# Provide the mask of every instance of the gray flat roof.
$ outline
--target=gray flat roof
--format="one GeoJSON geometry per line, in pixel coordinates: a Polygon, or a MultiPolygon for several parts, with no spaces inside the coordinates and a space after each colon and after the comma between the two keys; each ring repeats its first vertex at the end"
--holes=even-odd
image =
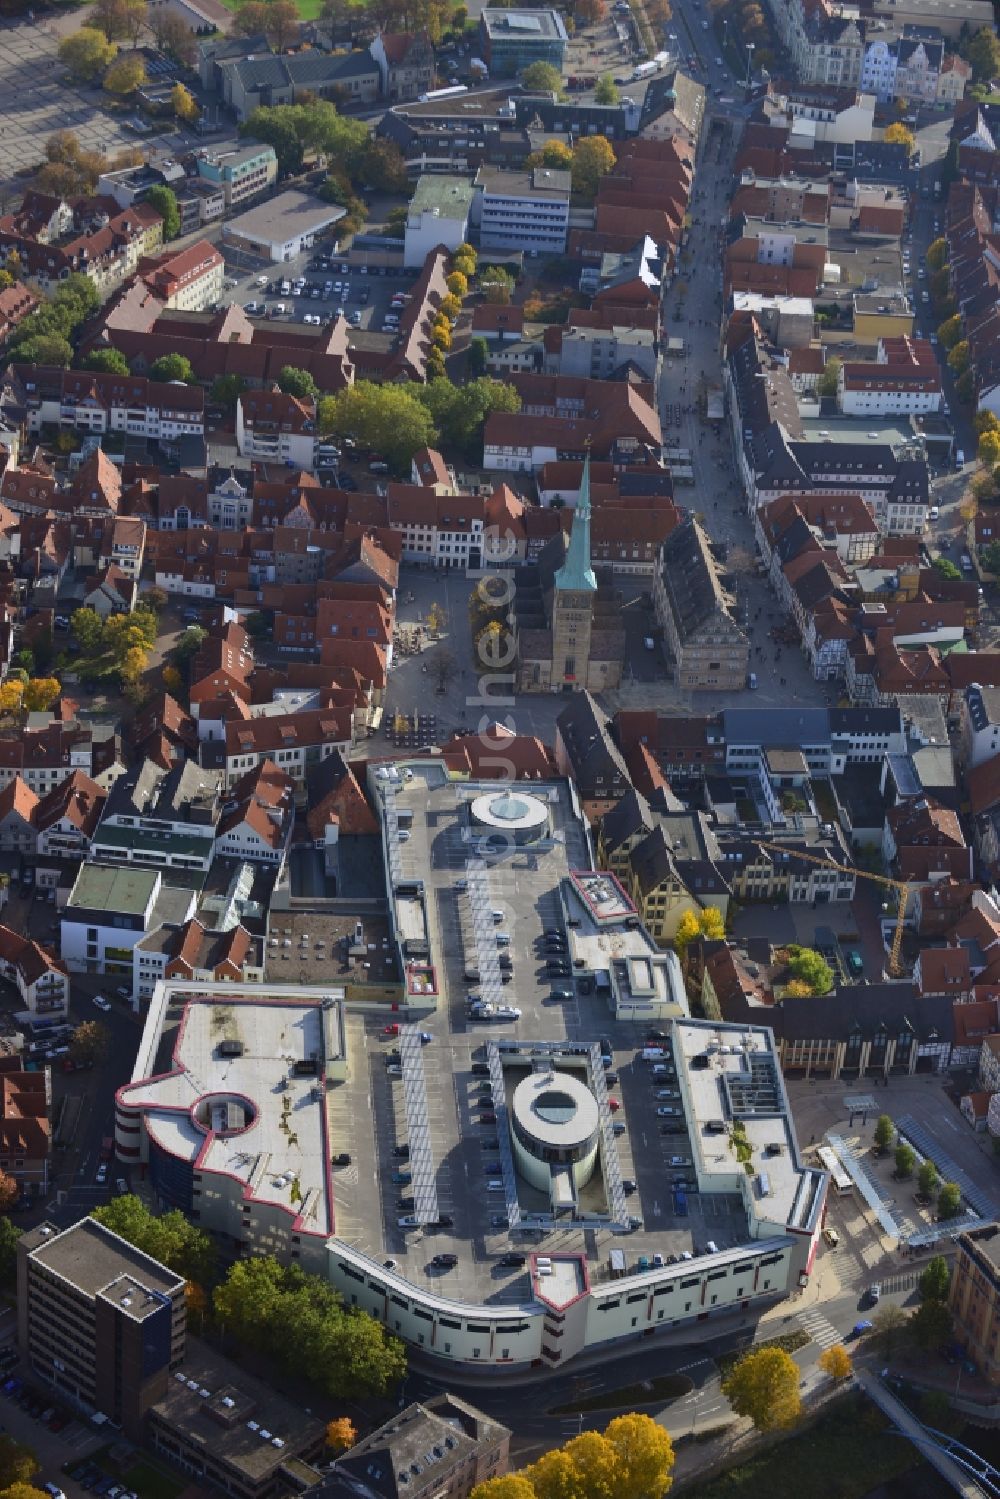
{"type": "Polygon", "coordinates": [[[339,205],[327,204],[310,194],[291,190],[282,193],[254,207],[229,222],[226,227],[231,232],[255,239],[277,242],[289,241],[298,235],[314,232],[337,222],[346,215],[346,210],[339,205]]]}
{"type": "Polygon", "coordinates": [[[130,867],[116,867],[85,864],[80,870],[70,900],[71,905],[97,910],[101,909],[123,914],[139,916],[144,914],[159,878],[159,871],[130,867]]]}
{"type": "Polygon", "coordinates": [[[474,186],[471,179],[452,175],[424,174],[419,178],[407,212],[411,214],[438,212],[443,217],[455,218],[460,214],[468,215],[474,196],[474,186]]]}
{"type": "Polygon", "coordinates": [[[85,1217],[63,1231],[50,1224],[41,1224],[24,1238],[36,1241],[29,1251],[33,1259],[70,1284],[82,1295],[94,1298],[125,1277],[145,1289],[167,1295],[174,1295],[183,1290],[183,1279],[106,1228],[91,1217],[85,1217]]]}

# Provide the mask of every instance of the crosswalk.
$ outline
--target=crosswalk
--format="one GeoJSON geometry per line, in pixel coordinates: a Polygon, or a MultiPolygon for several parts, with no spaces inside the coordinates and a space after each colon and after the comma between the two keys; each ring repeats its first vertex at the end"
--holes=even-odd
{"type": "Polygon", "coordinates": [[[813,1341],[818,1344],[820,1348],[825,1350],[843,1341],[843,1337],[823,1313],[817,1310],[810,1310],[799,1315],[797,1320],[813,1341]]]}
{"type": "Polygon", "coordinates": [[[911,1290],[917,1285],[919,1278],[919,1272],[913,1271],[884,1277],[880,1281],[881,1293],[896,1293],[911,1290]]]}

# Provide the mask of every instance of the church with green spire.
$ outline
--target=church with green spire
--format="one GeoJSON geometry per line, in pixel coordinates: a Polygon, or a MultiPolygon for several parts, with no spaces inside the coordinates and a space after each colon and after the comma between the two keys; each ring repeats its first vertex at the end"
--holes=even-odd
{"type": "Polygon", "coordinates": [[[535,564],[518,570],[514,608],[519,691],[600,691],[620,685],[625,648],[619,593],[609,583],[600,583],[592,563],[591,547],[590,456],[584,462],[578,502],[571,515],[569,532],[563,529],[545,545],[535,564]]]}

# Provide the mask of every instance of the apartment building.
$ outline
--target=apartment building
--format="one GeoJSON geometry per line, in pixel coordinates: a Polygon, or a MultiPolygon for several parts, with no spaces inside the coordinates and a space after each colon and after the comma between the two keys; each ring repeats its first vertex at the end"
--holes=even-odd
{"type": "Polygon", "coordinates": [[[199,178],[221,189],[226,209],[236,208],[273,186],[277,179],[277,159],[273,146],[246,139],[236,147],[220,151],[215,150],[199,151],[196,157],[199,178]]]}
{"type": "Polygon", "coordinates": [[[140,864],[169,869],[208,871],[213,858],[216,827],[221,814],[220,776],[217,771],[203,769],[193,761],[184,761],[167,771],[149,759],[116,780],[110,791],[99,826],[93,836],[91,850],[94,857],[125,864],[140,864]]]}
{"type": "Polygon", "coordinates": [[[70,273],[82,273],[90,279],[104,298],[135,272],[143,256],[152,255],[162,244],[163,217],[149,204],[139,202],[122,211],[113,197],[91,196],[68,200],[28,191],[16,211],[0,216],[0,265],[5,266],[12,255],[16,256],[20,272],[48,292],[70,273]]]}
{"type": "Polygon", "coordinates": [[[330,708],[226,722],[225,727],[225,772],[227,789],[233,789],[241,778],[268,759],[293,781],[297,793],[305,794],[307,768],[337,751],[346,756],[352,742],[352,711],[348,708],[330,708]]]}
{"type": "Polygon", "coordinates": [[[17,1309],[19,1346],[34,1378],[44,1382],[63,1399],[88,1413],[97,1411],[116,1423],[130,1442],[141,1442],[147,1410],[166,1393],[170,1371],[181,1363],[185,1349],[185,1280],[87,1216],[65,1229],[46,1221],[22,1234],[17,1248],[17,1309]]]}
{"type": "Polygon", "coordinates": [[[31,1072],[22,1071],[22,1060],[16,1056],[0,1056],[0,1170],[15,1180],[20,1190],[22,1200],[46,1196],[48,1191],[51,1142],[51,1077],[48,1069],[31,1072]]]}
{"type": "Polygon", "coordinates": [[[154,382],[138,376],[107,375],[32,365],[11,366],[10,409],[22,412],[29,435],[36,436],[44,425],[95,435],[114,432],[158,440],[204,435],[204,392],[200,387],[170,382],[154,382]]]}
{"type": "Polygon", "coordinates": [[[141,264],[139,268],[143,280],[151,292],[162,301],[165,310],[197,311],[213,307],[222,296],[225,265],[222,255],[208,241],[199,241],[177,252],[169,252],[151,262],[141,264]]]}
{"type": "Polygon", "coordinates": [[[43,1016],[47,1019],[61,1019],[69,1013],[69,974],[60,960],[39,943],[10,930],[9,926],[0,926],[0,976],[16,989],[21,1006],[33,1015],[43,1016]]]}
{"type": "Polygon", "coordinates": [[[480,244],[484,252],[493,249],[514,249],[557,254],[564,254],[569,224],[570,171],[538,167],[525,171],[516,172],[483,165],[475,178],[476,195],[472,205],[471,222],[478,227],[480,244]]]}
{"type": "Polygon", "coordinates": [[[237,448],[241,456],[259,461],[271,461],[309,472],[313,471],[316,440],[315,417],[312,404],[278,391],[254,391],[242,393],[237,402],[236,417],[236,436],[237,448]]]}

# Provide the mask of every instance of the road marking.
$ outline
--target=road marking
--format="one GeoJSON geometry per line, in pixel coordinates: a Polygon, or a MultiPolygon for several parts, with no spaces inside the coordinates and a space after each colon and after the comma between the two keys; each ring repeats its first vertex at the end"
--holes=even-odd
{"type": "Polygon", "coordinates": [[[797,1320],[810,1337],[814,1341],[824,1350],[842,1342],[842,1336],[825,1315],[816,1309],[800,1314],[797,1320]]]}

